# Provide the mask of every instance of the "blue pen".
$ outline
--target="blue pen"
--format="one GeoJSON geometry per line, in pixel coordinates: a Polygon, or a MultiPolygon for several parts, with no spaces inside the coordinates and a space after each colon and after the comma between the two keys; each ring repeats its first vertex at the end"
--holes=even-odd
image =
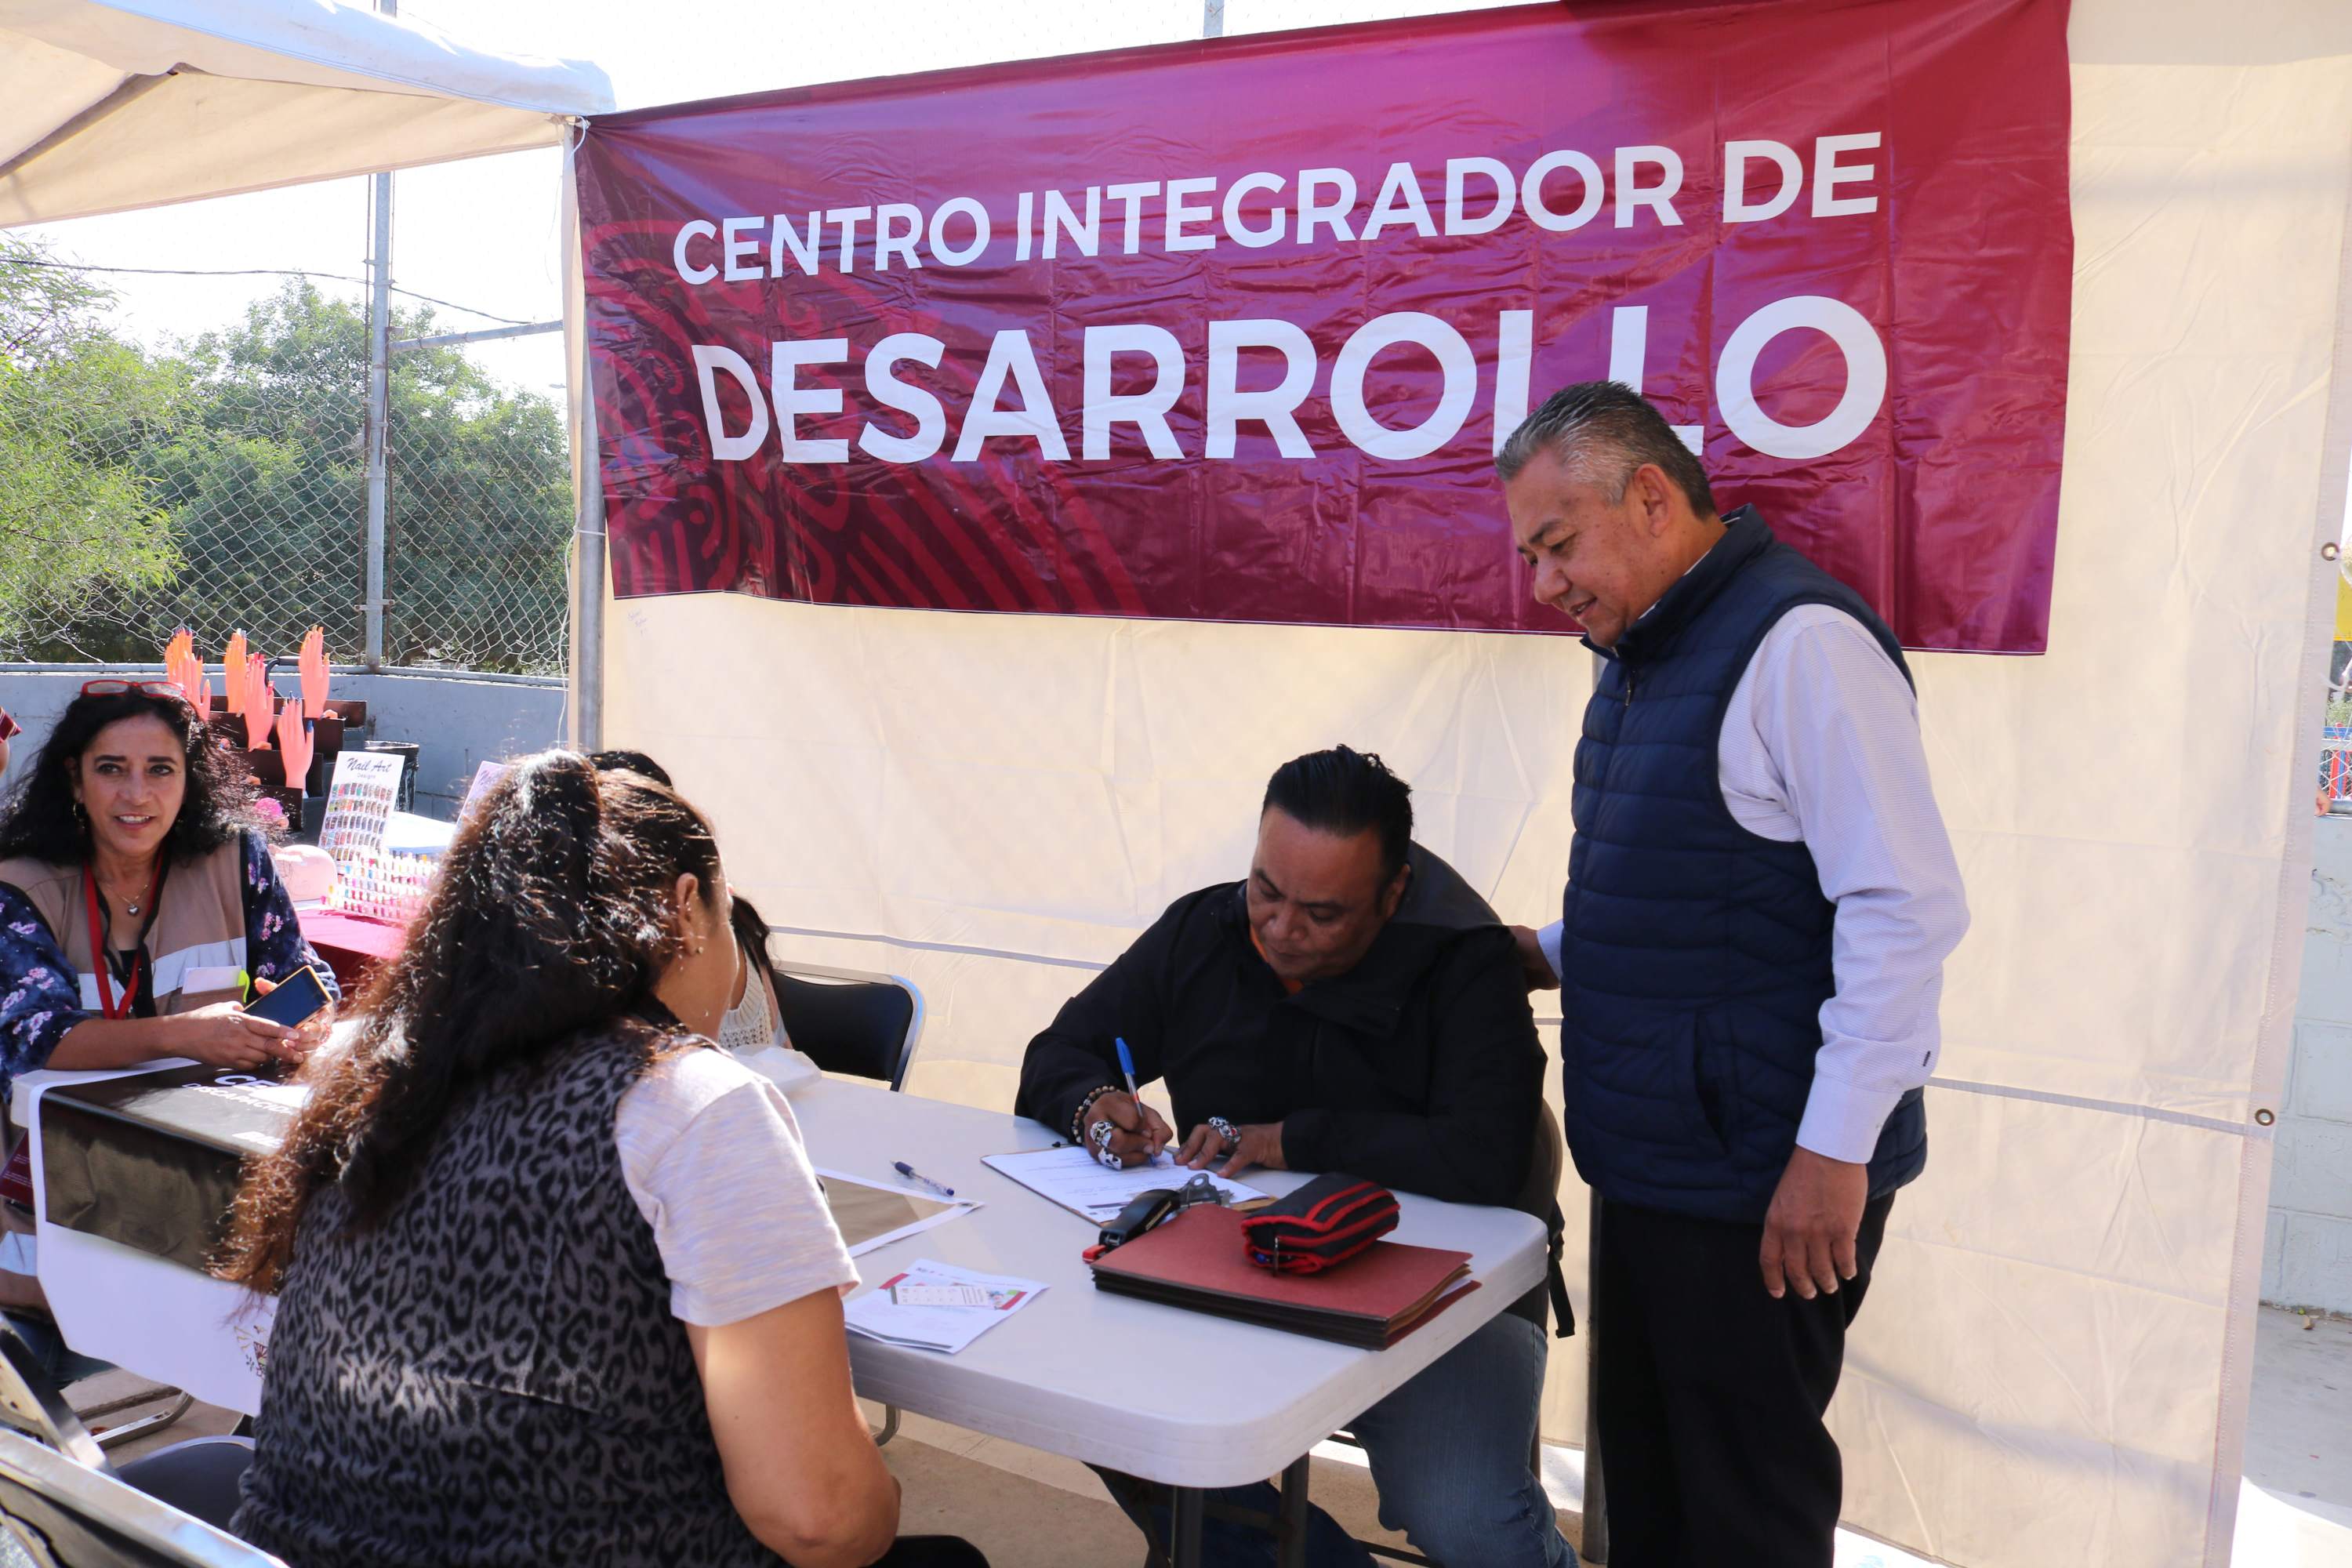
{"type": "Polygon", "coordinates": [[[1115,1037],[1114,1043],[1128,1093],[1138,1108],[1139,1121],[1141,1114],[1141,1106],[1130,1049],[1123,1037],[1115,1037]]]}
{"type": "Polygon", "coordinates": [[[954,1189],[941,1184],[914,1170],[907,1162],[894,1162],[894,1169],[903,1176],[921,1184],[942,1195],[951,1197],[955,1195],[954,1189]]]}

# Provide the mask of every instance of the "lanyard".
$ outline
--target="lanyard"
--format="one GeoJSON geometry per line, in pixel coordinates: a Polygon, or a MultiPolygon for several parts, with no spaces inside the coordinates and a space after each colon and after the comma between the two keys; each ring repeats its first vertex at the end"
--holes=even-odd
{"type": "Polygon", "coordinates": [[[160,892],[161,865],[149,889],[147,926],[142,927],[140,944],[131,960],[119,1009],[110,986],[111,958],[105,942],[105,921],[99,900],[94,875],[85,867],[83,880],[91,948],[96,969],[103,1017],[119,1020],[131,1015],[140,985],[140,969],[144,958],[145,931],[152,929],[156,896],[160,892]]]}

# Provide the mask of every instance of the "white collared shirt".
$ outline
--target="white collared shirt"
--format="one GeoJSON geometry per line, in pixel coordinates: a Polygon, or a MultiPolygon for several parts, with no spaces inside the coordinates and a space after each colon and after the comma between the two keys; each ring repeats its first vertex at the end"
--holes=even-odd
{"type": "MultiPolygon", "coordinates": [[[[1720,788],[1734,820],[1765,838],[1806,843],[1824,893],[1835,905],[1832,943],[1835,992],[1819,1011],[1822,1042],[1797,1143],[1834,1160],[1866,1163],[1886,1118],[1903,1094],[1927,1082],[1939,1053],[1938,1013],[1944,961],[1966,931],[1969,917],[1957,864],[1931,790],[1913,690],[1868,628],[1838,608],[1812,604],[1789,611],[1766,635],[1741,677],[1726,712],[1717,752],[1720,788]]],[[[1557,921],[1539,934],[1554,974],[1560,970],[1561,926],[1557,921]]]]}

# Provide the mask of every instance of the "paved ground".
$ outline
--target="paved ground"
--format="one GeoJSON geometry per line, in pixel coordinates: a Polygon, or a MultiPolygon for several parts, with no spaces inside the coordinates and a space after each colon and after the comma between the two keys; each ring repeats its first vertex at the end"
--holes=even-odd
{"type": "Polygon", "coordinates": [[[2337,1319],[2315,1320],[2267,1308],[2260,1314],[2252,1405],[2243,1467],[2247,1484],[2242,1500],[2236,1561],[2248,1568],[2268,1568],[2274,1563],[2300,1568],[2352,1568],[2352,1323],[2337,1319]]]}
{"type": "MultiPolygon", "coordinates": [[[[2352,1323],[2265,1310],[2258,1328],[2255,1375],[2235,1558],[2241,1568],[2352,1568],[2352,1323]]],[[[1139,1538],[1088,1471],[1078,1464],[911,1415],[884,1454],[906,1484],[905,1531],[962,1533],[1003,1568],[1100,1568],[1142,1562],[1139,1538]]],[[[1318,1451],[1312,1484],[1313,1496],[1360,1538],[1392,1541],[1377,1528],[1373,1493],[1359,1456],[1333,1445],[1318,1451]]],[[[1567,1449],[1547,1449],[1546,1480],[1571,1542],[1580,1539],[1581,1457],[1567,1449]]],[[[227,1431],[235,1422],[229,1413],[200,1405],[171,1428],[124,1446],[118,1458],[187,1436],[227,1431]]],[[[1837,1568],[1925,1568],[1921,1559],[1849,1534],[1840,1540],[1837,1568]]],[[[78,1384],[73,1398],[82,1407],[147,1386],[125,1373],[78,1384]]],[[[100,1426],[129,1420],[156,1406],[142,1405],[100,1419],[100,1426]]]]}

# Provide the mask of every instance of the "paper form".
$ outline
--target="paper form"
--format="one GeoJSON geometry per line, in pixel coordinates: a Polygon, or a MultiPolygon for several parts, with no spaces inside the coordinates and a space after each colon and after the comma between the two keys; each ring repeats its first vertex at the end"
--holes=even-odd
{"type": "MultiPolygon", "coordinates": [[[[1065,1147],[983,1157],[983,1163],[1054,1203],[1097,1222],[1113,1218],[1134,1198],[1146,1191],[1181,1188],[1197,1173],[1177,1164],[1171,1153],[1164,1152],[1149,1163],[1118,1171],[1105,1167],[1084,1148],[1065,1147]]],[[[1210,1181],[1225,1194],[1227,1203],[1235,1205],[1269,1201],[1271,1194],[1240,1182],[1210,1174],[1210,1181]]]]}

